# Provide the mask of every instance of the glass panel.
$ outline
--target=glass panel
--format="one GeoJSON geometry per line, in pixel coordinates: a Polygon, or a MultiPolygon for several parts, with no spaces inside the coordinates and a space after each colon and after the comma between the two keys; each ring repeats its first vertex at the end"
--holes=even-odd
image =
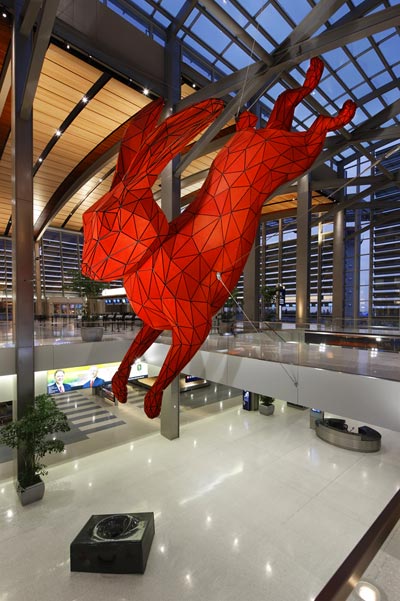
{"type": "Polygon", "coordinates": [[[368,111],[370,115],[374,115],[383,109],[384,107],[383,103],[377,98],[376,98],[371,101],[363,104],[363,108],[367,111],[368,111]]]}
{"type": "MultiPolygon", "coordinates": [[[[134,4],[139,8],[145,12],[149,14],[153,13],[153,8],[149,3],[144,0],[135,0],[134,4]]],[[[106,4],[110,4],[109,2],[106,4]]]]}
{"type": "MultiPolygon", "coordinates": [[[[241,26],[244,27],[248,22],[248,20],[236,6],[229,0],[223,0],[222,4],[222,8],[241,26]]],[[[247,9],[247,4],[246,7],[247,9]]]]}
{"type": "Polygon", "coordinates": [[[241,69],[241,68],[245,67],[254,62],[254,57],[252,58],[245,52],[235,45],[231,44],[228,49],[224,52],[223,57],[225,59],[237,69],[241,69]]]}
{"type": "Polygon", "coordinates": [[[343,5],[339,8],[329,20],[329,23],[333,24],[334,23],[347,14],[349,11],[349,10],[345,3],[344,5],[343,5]]]}
{"type": "Polygon", "coordinates": [[[171,21],[161,13],[157,11],[154,15],[154,17],[153,17],[155,21],[166,28],[170,25],[171,21]]]}
{"type": "Polygon", "coordinates": [[[229,68],[226,64],[218,60],[215,64],[216,67],[225,74],[227,75],[233,72],[233,68],[229,68]]]}
{"type": "Polygon", "coordinates": [[[320,82],[319,87],[327,94],[329,98],[335,98],[343,92],[343,88],[342,84],[338,82],[335,78],[329,75],[320,82]]]}
{"type": "Polygon", "coordinates": [[[195,50],[204,58],[210,61],[210,62],[214,62],[215,58],[215,56],[209,52],[195,40],[190,36],[186,34],[185,39],[185,43],[191,48],[195,50]]]}
{"type": "Polygon", "coordinates": [[[197,20],[192,27],[192,32],[200,38],[200,39],[205,40],[212,45],[213,50],[217,53],[221,54],[228,45],[230,40],[222,31],[202,15],[197,20]]]}
{"type": "Polygon", "coordinates": [[[185,3],[185,0],[162,0],[161,5],[162,7],[175,17],[185,3]]]}
{"type": "Polygon", "coordinates": [[[258,17],[258,22],[265,30],[265,31],[279,43],[283,41],[292,31],[289,25],[286,20],[284,20],[274,7],[270,4],[258,17]]]}
{"type": "Polygon", "coordinates": [[[387,103],[389,105],[393,104],[394,102],[398,100],[399,96],[399,92],[397,88],[392,90],[391,90],[383,94],[383,97],[384,99],[387,103]]]}
{"type": "Polygon", "coordinates": [[[390,74],[385,71],[383,71],[383,72],[376,76],[372,78],[372,82],[376,88],[380,88],[379,87],[384,85],[392,80],[390,74]]]}
{"type": "Polygon", "coordinates": [[[339,66],[349,62],[349,59],[345,52],[340,48],[336,48],[324,54],[324,61],[332,67],[337,70],[339,66]]]}
{"type": "Polygon", "coordinates": [[[385,68],[384,65],[374,50],[372,50],[360,56],[357,61],[368,76],[371,77],[385,68]]]}
{"type": "Polygon", "coordinates": [[[275,48],[275,46],[255,27],[251,24],[249,24],[246,28],[247,33],[251,36],[263,47],[265,51],[271,53],[275,48]]]}
{"type": "Polygon", "coordinates": [[[263,0],[238,0],[238,4],[240,4],[249,14],[253,16],[265,5],[265,1],[263,0]]]}
{"type": "Polygon", "coordinates": [[[365,39],[358,40],[347,45],[347,47],[353,56],[357,56],[362,52],[371,47],[371,45],[367,38],[363,38],[365,39]]]}
{"type": "MultiPolygon", "coordinates": [[[[347,65],[338,69],[337,70],[337,75],[351,88],[364,80],[361,74],[357,68],[351,63],[347,65]]],[[[378,69],[374,69],[375,74],[378,69]]],[[[357,60],[361,63],[361,59],[357,60]]]]}
{"type": "Polygon", "coordinates": [[[393,64],[398,63],[400,58],[399,47],[399,43],[397,34],[389,38],[379,44],[379,49],[384,55],[389,64],[393,64]]]}
{"type": "Polygon", "coordinates": [[[352,89],[354,94],[359,98],[371,92],[372,90],[371,86],[369,85],[365,82],[364,81],[361,85],[355,86],[352,89]]]}
{"type": "Polygon", "coordinates": [[[279,0],[279,4],[292,19],[296,25],[300,23],[303,19],[310,11],[310,6],[307,0],[296,0],[294,3],[293,0],[279,0]]]}

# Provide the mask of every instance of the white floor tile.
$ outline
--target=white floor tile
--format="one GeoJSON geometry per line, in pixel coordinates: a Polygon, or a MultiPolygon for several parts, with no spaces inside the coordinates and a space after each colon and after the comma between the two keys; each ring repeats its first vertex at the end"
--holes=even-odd
{"type": "MultiPolygon", "coordinates": [[[[400,484],[400,465],[392,460],[397,438],[386,435],[383,450],[374,456],[341,450],[321,442],[308,426],[308,413],[289,408],[275,414],[272,419],[233,408],[228,411],[182,427],[181,439],[169,441],[155,434],[110,449],[52,466],[46,481],[46,492],[43,501],[25,508],[20,507],[11,480],[0,484],[0,531],[1,601],[21,601],[27,597],[44,601],[179,601],[187,599],[191,601],[312,601],[322,587],[400,484]],[[145,575],[111,575],[70,573],[69,545],[91,514],[150,511],[155,513],[156,531],[145,575]]],[[[385,574],[386,561],[375,575],[385,574]]]]}

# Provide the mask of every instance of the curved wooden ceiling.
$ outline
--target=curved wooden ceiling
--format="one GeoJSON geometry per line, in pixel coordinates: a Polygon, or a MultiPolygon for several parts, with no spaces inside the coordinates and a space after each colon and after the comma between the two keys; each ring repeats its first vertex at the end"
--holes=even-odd
{"type": "MultiPolygon", "coordinates": [[[[149,98],[132,87],[82,60],[65,49],[51,43],[46,54],[34,102],[33,121],[34,224],[36,237],[42,234],[46,227],[51,226],[78,231],[82,228],[82,213],[103,195],[109,188],[118,150],[118,146],[128,121],[135,113],[149,102],[149,98]]],[[[11,236],[11,114],[10,93],[0,118],[0,235],[11,236]]],[[[216,153],[212,152],[192,162],[182,175],[182,195],[184,201],[199,188],[216,153]]],[[[295,194],[274,198],[264,208],[264,214],[294,210],[297,204],[295,194]]],[[[8,23],[0,21],[0,62],[3,69],[11,40],[11,29],[8,23]]],[[[313,204],[332,203],[327,198],[317,194],[313,204]]],[[[182,98],[194,91],[185,83],[182,87],[182,98]]],[[[232,131],[233,124],[228,124],[227,132],[232,131]]],[[[157,183],[155,193],[160,189],[157,183]]]]}

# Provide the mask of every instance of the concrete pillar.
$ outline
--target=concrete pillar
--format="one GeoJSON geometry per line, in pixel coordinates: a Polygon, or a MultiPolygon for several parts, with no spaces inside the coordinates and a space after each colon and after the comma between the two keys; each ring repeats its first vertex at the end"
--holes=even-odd
{"type": "Polygon", "coordinates": [[[34,249],[35,262],[34,266],[35,272],[35,278],[36,300],[36,304],[35,313],[38,315],[42,315],[45,313],[42,293],[41,276],[41,267],[40,246],[40,242],[35,242],[34,249]]]}
{"type": "Polygon", "coordinates": [[[299,326],[306,324],[309,319],[310,286],[309,277],[310,235],[311,213],[311,196],[310,175],[306,174],[299,179],[298,186],[297,225],[297,243],[296,260],[297,264],[296,275],[296,324],[299,326]]]}
{"type": "Polygon", "coordinates": [[[250,321],[258,323],[260,319],[259,310],[259,291],[260,285],[259,281],[260,273],[260,246],[259,242],[260,238],[260,231],[258,230],[256,238],[244,269],[244,313],[250,321]]]}
{"type": "Polygon", "coordinates": [[[332,322],[333,326],[342,326],[344,314],[344,220],[345,218],[344,211],[340,210],[335,214],[334,221],[333,252],[333,280],[332,303],[332,322]]]}
{"type": "Polygon", "coordinates": [[[165,389],[163,396],[162,408],[160,416],[160,431],[161,435],[171,440],[178,438],[180,433],[179,428],[180,424],[179,415],[179,376],[165,389]]]}

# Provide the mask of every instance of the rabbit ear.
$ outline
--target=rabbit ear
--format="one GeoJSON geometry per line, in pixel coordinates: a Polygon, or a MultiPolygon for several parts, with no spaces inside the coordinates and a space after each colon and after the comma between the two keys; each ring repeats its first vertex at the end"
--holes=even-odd
{"type": "Polygon", "coordinates": [[[111,185],[111,189],[121,181],[125,175],[132,161],[141,147],[145,138],[149,136],[149,133],[153,131],[156,125],[164,106],[164,100],[160,98],[147,105],[132,117],[123,137],[118,157],[116,169],[113,180],[111,185]]]}
{"type": "Polygon", "coordinates": [[[206,99],[168,117],[159,125],[151,130],[144,138],[140,149],[134,157],[123,179],[125,186],[130,189],[139,181],[146,177],[150,186],[153,185],[158,176],[171,159],[184,150],[187,145],[191,141],[208,126],[214,121],[224,108],[224,101],[217,99],[206,99]]]}

